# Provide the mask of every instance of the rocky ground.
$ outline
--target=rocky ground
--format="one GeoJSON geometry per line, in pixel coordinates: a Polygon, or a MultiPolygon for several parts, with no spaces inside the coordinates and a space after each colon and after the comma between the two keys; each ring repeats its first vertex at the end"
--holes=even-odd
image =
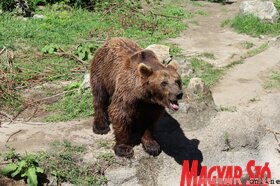
{"type": "MultiPolygon", "coordinates": [[[[273,90],[267,91],[264,87],[267,73],[273,69],[280,68],[280,50],[278,41],[273,41],[266,50],[259,54],[245,59],[243,64],[239,64],[228,70],[221,80],[212,88],[210,92],[199,83],[197,87],[189,87],[186,91],[187,96],[181,104],[183,108],[179,112],[166,114],[162,119],[156,137],[162,147],[163,152],[157,157],[150,157],[143,151],[141,146],[135,147],[135,157],[131,160],[125,160],[117,159],[123,163],[109,167],[106,171],[106,175],[109,180],[108,185],[145,185],[174,186],[180,184],[183,160],[198,160],[201,166],[228,165],[238,165],[245,169],[248,161],[254,159],[258,165],[263,165],[268,162],[274,179],[280,179],[280,155],[277,149],[278,145],[273,134],[268,130],[280,131],[280,90],[273,90]],[[198,93],[205,97],[204,101],[197,101],[196,97],[198,93]]],[[[225,5],[203,2],[204,6],[200,8],[208,14],[208,16],[203,15],[197,16],[196,20],[191,23],[188,29],[177,38],[171,39],[167,42],[176,43],[183,49],[184,56],[190,56],[206,52],[214,54],[215,58],[209,62],[218,67],[223,67],[245,55],[249,51],[240,45],[244,42],[251,42],[256,47],[273,39],[268,37],[262,38],[254,38],[234,32],[229,27],[221,27],[222,23],[227,19],[234,16],[238,11],[239,1],[232,4],[225,5]]],[[[92,118],[79,121],[75,121],[55,123],[29,122],[15,122],[10,124],[6,123],[2,124],[0,130],[0,151],[4,150],[6,143],[14,147],[20,152],[46,150],[51,141],[56,140],[68,139],[75,143],[87,145],[91,150],[84,159],[89,162],[95,158],[97,153],[97,142],[104,140],[113,143],[112,131],[107,135],[99,136],[92,133],[91,126],[92,118]]],[[[193,10],[197,6],[187,6],[186,10],[193,10]]]]}

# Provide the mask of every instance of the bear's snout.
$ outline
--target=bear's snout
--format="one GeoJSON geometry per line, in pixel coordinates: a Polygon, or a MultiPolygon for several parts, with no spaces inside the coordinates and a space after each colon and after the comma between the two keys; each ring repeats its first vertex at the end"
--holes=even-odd
{"type": "Polygon", "coordinates": [[[181,100],[183,96],[183,92],[181,90],[177,92],[176,97],[179,101],[180,98],[181,100]]]}

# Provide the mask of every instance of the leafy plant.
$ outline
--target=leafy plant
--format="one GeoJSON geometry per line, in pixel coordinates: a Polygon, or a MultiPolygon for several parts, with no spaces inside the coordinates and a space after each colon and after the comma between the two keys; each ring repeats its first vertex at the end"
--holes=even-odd
{"type": "Polygon", "coordinates": [[[7,161],[12,161],[0,170],[1,174],[14,178],[21,178],[27,180],[28,185],[31,186],[37,186],[38,184],[38,176],[36,175],[44,173],[44,170],[40,167],[36,156],[31,154],[27,154],[24,156],[19,155],[21,154],[16,153],[14,148],[10,148],[10,152],[6,154],[4,159],[7,161]]]}
{"type": "MultiPolygon", "coordinates": [[[[64,182],[70,183],[74,185],[92,185],[97,186],[106,184],[107,180],[104,174],[104,170],[109,165],[101,164],[97,162],[88,163],[84,162],[82,158],[85,154],[86,150],[85,146],[76,145],[67,140],[61,141],[56,141],[52,143],[50,149],[46,152],[42,152],[40,156],[40,161],[45,170],[48,175],[51,175],[56,178],[57,186],[64,182]]],[[[108,161],[112,161],[109,158],[108,161]]]]}
{"type": "Polygon", "coordinates": [[[59,47],[57,45],[53,44],[48,44],[50,45],[46,45],[42,48],[42,52],[46,54],[53,54],[53,53],[58,51],[59,47]]]}
{"type": "Polygon", "coordinates": [[[88,60],[93,53],[97,48],[98,47],[92,44],[87,44],[89,45],[82,45],[78,46],[78,47],[75,53],[80,59],[84,60],[88,60]]]}

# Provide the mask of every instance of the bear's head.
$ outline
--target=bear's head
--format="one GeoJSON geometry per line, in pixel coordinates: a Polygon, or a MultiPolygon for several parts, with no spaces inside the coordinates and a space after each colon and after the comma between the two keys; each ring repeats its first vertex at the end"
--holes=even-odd
{"type": "Polygon", "coordinates": [[[171,61],[168,65],[164,66],[164,65],[160,63],[156,56],[152,51],[148,50],[142,50],[142,51],[134,55],[133,59],[134,63],[136,61],[138,65],[136,70],[141,78],[141,86],[143,87],[145,96],[149,101],[171,109],[176,112],[179,108],[178,100],[182,99],[183,94],[182,87],[182,82],[180,76],[177,72],[178,65],[176,61],[171,61]]]}

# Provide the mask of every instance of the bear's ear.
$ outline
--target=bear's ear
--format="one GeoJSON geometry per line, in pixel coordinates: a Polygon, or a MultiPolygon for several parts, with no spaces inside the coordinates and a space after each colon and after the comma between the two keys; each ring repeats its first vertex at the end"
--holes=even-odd
{"type": "Polygon", "coordinates": [[[173,70],[177,71],[178,67],[179,69],[179,64],[174,60],[172,60],[167,66],[167,68],[173,69],[173,70]]]}
{"type": "Polygon", "coordinates": [[[141,63],[139,64],[137,69],[141,77],[148,77],[153,73],[153,69],[152,71],[151,67],[148,66],[143,63],[141,63]]]}
{"type": "Polygon", "coordinates": [[[131,60],[134,61],[144,62],[154,58],[155,59],[157,59],[155,53],[153,51],[145,49],[146,50],[142,50],[138,52],[131,56],[131,60]]]}

